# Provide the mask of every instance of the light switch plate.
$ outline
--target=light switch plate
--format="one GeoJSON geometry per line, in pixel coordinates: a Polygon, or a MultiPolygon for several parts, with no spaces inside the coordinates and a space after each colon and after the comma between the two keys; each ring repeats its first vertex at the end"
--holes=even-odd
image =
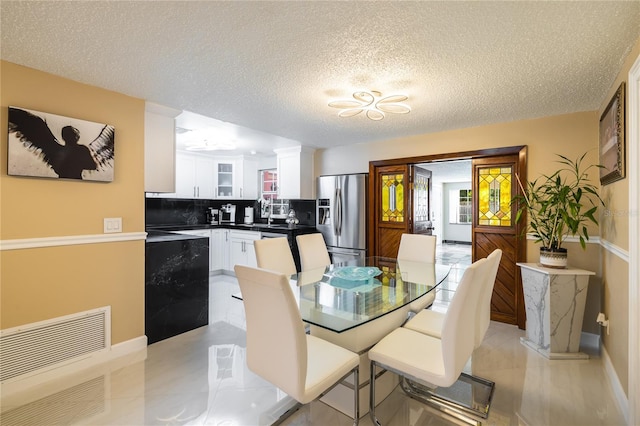
{"type": "Polygon", "coordinates": [[[118,217],[119,218],[104,218],[104,233],[118,233],[122,232],[122,218],[118,217]]]}

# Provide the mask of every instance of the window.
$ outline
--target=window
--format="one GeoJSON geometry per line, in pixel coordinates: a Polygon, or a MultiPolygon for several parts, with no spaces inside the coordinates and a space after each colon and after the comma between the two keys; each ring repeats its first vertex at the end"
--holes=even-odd
{"type": "Polygon", "coordinates": [[[269,203],[262,203],[260,209],[260,218],[267,218],[271,210],[271,218],[285,218],[289,211],[289,204],[288,200],[278,199],[278,180],[277,169],[260,170],[260,198],[265,200],[269,203]]]}
{"type": "Polygon", "coordinates": [[[449,223],[456,224],[470,224],[472,220],[472,193],[471,189],[449,190],[449,223]]]}
{"type": "Polygon", "coordinates": [[[400,174],[384,174],[380,176],[382,180],[381,185],[381,201],[381,217],[383,222],[404,222],[404,175],[400,174]]]}
{"type": "Polygon", "coordinates": [[[508,227],[512,226],[511,215],[511,209],[512,187],[511,183],[513,170],[511,166],[501,167],[492,166],[478,169],[478,225],[499,226],[508,227]]]}

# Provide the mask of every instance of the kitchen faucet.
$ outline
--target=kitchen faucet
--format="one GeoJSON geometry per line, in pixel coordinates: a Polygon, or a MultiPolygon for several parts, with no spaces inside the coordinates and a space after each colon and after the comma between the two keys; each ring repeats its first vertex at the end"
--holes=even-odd
{"type": "Polygon", "coordinates": [[[270,202],[267,207],[269,211],[268,212],[268,225],[269,227],[272,223],[272,205],[270,202]]]}

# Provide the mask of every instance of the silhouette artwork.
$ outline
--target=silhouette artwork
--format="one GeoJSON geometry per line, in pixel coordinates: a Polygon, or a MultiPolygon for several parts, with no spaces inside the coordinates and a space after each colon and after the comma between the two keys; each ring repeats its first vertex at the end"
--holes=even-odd
{"type": "Polygon", "coordinates": [[[8,122],[9,139],[8,144],[8,174],[16,176],[29,176],[104,181],[112,181],[114,166],[114,126],[13,107],[9,107],[8,122]]]}

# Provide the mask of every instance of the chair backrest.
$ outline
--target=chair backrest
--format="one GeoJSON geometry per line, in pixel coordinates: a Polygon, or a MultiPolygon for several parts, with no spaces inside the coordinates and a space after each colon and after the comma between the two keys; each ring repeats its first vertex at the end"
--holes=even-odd
{"type": "Polygon", "coordinates": [[[436,236],[417,234],[402,234],[397,259],[427,262],[435,262],[436,243],[437,239],[436,236]]]}
{"type": "Polygon", "coordinates": [[[490,325],[491,303],[492,295],[497,273],[502,255],[502,250],[496,248],[487,258],[487,265],[485,275],[482,279],[482,284],[481,293],[479,298],[477,307],[476,330],[475,347],[479,347],[490,325]]]}
{"type": "Polygon", "coordinates": [[[471,355],[475,347],[475,324],[478,299],[481,289],[480,280],[485,272],[487,263],[487,259],[480,259],[467,267],[457,288],[443,320],[441,336],[445,375],[451,383],[455,382],[471,355]]]}
{"type": "Polygon", "coordinates": [[[249,369],[293,397],[304,394],[307,369],[307,341],[299,310],[290,287],[287,276],[277,272],[240,265],[236,265],[234,269],[241,289],[246,319],[247,365],[249,369]]]}
{"type": "Polygon", "coordinates": [[[311,234],[305,234],[296,236],[301,265],[301,271],[307,271],[324,267],[329,266],[331,262],[323,235],[320,233],[313,233],[311,234]]]}
{"type": "Polygon", "coordinates": [[[286,237],[280,238],[268,238],[254,241],[257,264],[259,268],[275,271],[289,276],[297,272],[295,264],[288,241],[286,237]]]}

